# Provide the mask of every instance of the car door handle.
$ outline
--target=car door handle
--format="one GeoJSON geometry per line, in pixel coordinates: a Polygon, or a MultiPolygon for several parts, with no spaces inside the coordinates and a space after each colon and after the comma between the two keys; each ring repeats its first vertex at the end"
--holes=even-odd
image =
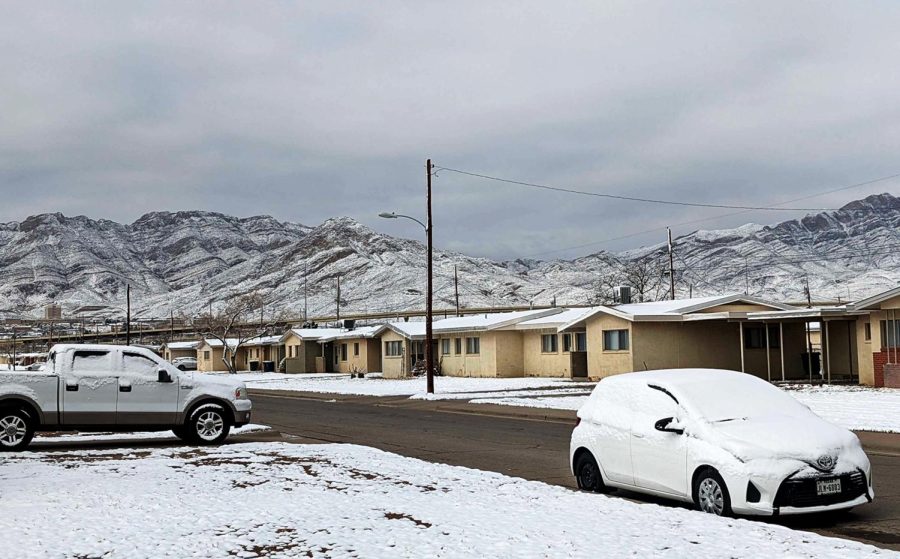
{"type": "Polygon", "coordinates": [[[645,436],[644,434],[636,433],[632,433],[633,438],[637,438],[641,439],[646,437],[645,436]]]}
{"type": "Polygon", "coordinates": [[[67,392],[68,391],[78,391],[80,387],[76,384],[66,384],[65,388],[67,392]]]}
{"type": "Polygon", "coordinates": [[[129,385],[120,385],[119,387],[119,391],[122,392],[130,392],[132,391],[132,387],[129,385]]]}

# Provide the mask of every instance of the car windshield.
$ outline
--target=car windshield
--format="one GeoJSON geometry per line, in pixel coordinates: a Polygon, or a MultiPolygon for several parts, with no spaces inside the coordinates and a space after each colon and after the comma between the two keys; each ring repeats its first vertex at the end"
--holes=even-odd
{"type": "Polygon", "coordinates": [[[802,404],[780,389],[770,384],[751,378],[746,379],[725,379],[713,381],[698,381],[679,385],[678,391],[685,404],[701,417],[710,422],[719,422],[755,419],[776,416],[787,416],[807,415],[811,412],[802,404]]]}

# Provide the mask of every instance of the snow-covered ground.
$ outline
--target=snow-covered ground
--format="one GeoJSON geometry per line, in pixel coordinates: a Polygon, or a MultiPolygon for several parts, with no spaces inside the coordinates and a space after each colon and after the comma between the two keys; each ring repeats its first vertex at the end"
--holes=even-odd
{"type": "Polygon", "coordinates": [[[892,432],[900,433],[900,389],[859,387],[855,386],[806,386],[787,389],[787,392],[805,404],[816,413],[827,420],[850,429],[858,430],[892,432]]]}
{"type": "MultiPolygon", "coordinates": [[[[239,373],[230,377],[245,382],[252,389],[304,391],[308,392],[374,396],[407,396],[421,398],[425,397],[426,389],[426,381],[424,377],[410,379],[352,378],[347,374],[314,374],[248,373],[239,373]]],[[[484,378],[438,377],[434,379],[436,395],[429,397],[435,399],[459,399],[483,397],[502,397],[513,391],[532,391],[538,389],[557,389],[576,388],[588,394],[593,387],[593,383],[575,383],[567,379],[551,378],[484,378]]]]}
{"type": "MultiPolygon", "coordinates": [[[[78,432],[70,433],[36,433],[32,443],[63,443],[109,441],[123,441],[140,440],[145,441],[156,440],[160,441],[179,440],[171,431],[155,431],[153,432],[127,432],[123,433],[109,432],[85,433],[78,432]]],[[[248,424],[241,427],[232,428],[228,437],[250,433],[270,430],[270,426],[255,424],[248,424]]]]}
{"type": "Polygon", "coordinates": [[[717,518],[702,513],[575,491],[487,472],[420,461],[365,447],[346,445],[295,445],[284,443],[249,443],[210,448],[184,448],[21,453],[0,457],[0,531],[4,536],[4,554],[22,559],[44,557],[505,557],[513,558],[622,556],[651,557],[781,557],[838,558],[898,555],[874,547],[755,521],[717,518]]]}

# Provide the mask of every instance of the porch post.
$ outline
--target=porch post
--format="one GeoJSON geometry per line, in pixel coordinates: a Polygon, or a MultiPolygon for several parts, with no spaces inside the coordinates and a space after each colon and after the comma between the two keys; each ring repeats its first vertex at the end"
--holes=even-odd
{"type": "Polygon", "coordinates": [[[784,354],[784,349],[783,326],[783,322],[779,322],[779,331],[780,349],[781,371],[782,381],[786,381],[786,376],[784,354]]]}
{"type": "Polygon", "coordinates": [[[745,369],[744,340],[743,325],[743,321],[740,321],[739,324],[740,347],[741,363],[741,372],[746,372],[745,369]]]}
{"type": "Polygon", "coordinates": [[[830,337],[828,334],[828,324],[823,317],[821,322],[823,338],[823,349],[826,354],[826,377],[829,384],[831,383],[831,374],[830,351],[830,337]]]}
{"type": "Polygon", "coordinates": [[[767,363],[767,380],[771,383],[771,371],[770,348],[769,331],[767,322],[764,322],[765,334],[766,353],[767,363]]]}

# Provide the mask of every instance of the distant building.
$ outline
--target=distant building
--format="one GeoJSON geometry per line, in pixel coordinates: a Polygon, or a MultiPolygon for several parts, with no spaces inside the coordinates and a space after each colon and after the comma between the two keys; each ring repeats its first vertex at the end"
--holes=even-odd
{"type": "Polygon", "coordinates": [[[57,320],[62,319],[62,306],[58,304],[53,303],[45,306],[44,311],[44,318],[48,320],[57,320]]]}

